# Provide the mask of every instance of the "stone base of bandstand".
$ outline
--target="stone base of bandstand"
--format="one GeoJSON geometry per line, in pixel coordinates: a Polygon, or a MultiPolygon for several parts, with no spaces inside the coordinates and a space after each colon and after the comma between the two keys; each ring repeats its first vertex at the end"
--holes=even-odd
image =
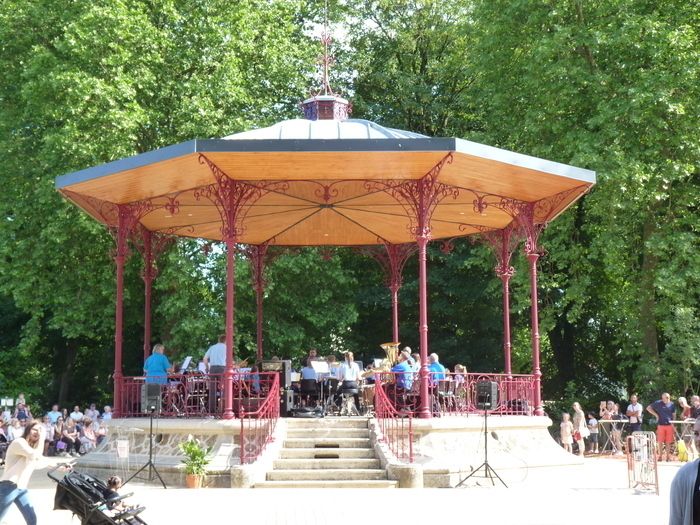
{"type": "MultiPolygon", "coordinates": [[[[410,465],[397,462],[384,443],[377,440],[377,423],[374,419],[370,423],[377,456],[388,471],[390,479],[398,479],[401,487],[413,487],[418,480],[425,487],[452,488],[484,463],[484,417],[478,415],[426,419],[413,419],[412,423],[414,438],[414,462],[410,465]]],[[[548,429],[553,423],[548,417],[528,416],[488,416],[488,463],[498,473],[507,474],[511,477],[525,477],[529,469],[543,469],[583,464],[583,459],[565,451],[551,436],[548,429]]],[[[478,472],[470,481],[474,484],[483,479],[478,472]]]]}
{"type": "MultiPolygon", "coordinates": [[[[212,449],[205,487],[249,487],[264,480],[278,456],[286,435],[286,418],[281,418],[277,423],[273,438],[261,456],[252,464],[240,465],[240,420],[194,419],[154,419],[153,463],[167,486],[185,486],[185,474],[178,445],[191,436],[212,449]]],[[[399,480],[399,487],[454,487],[484,462],[484,417],[477,415],[423,419],[413,419],[414,449],[414,462],[410,464],[398,462],[378,436],[376,419],[369,419],[370,433],[377,457],[388,474],[388,479],[399,480]]],[[[564,451],[552,438],[547,429],[553,424],[548,417],[526,416],[489,416],[488,421],[488,464],[499,473],[527,473],[528,469],[536,469],[582,464],[582,459],[564,451]]],[[[75,468],[104,479],[115,474],[126,479],[149,461],[149,418],[116,419],[110,422],[108,438],[95,450],[77,460],[75,468]],[[120,454],[119,444],[128,444],[128,455],[120,454]]],[[[150,476],[146,468],[136,479],[143,481],[150,476]]],[[[154,473],[149,482],[159,483],[154,473]]]]}
{"type": "MultiPolygon", "coordinates": [[[[185,487],[185,472],[182,463],[183,457],[178,448],[179,444],[191,437],[199,440],[204,446],[211,447],[211,458],[204,483],[204,487],[232,487],[233,480],[252,467],[240,464],[240,439],[241,423],[239,419],[228,420],[183,418],[179,419],[154,419],[153,426],[154,443],[153,448],[153,465],[168,486],[185,487]]],[[[75,469],[105,479],[112,475],[118,475],[126,480],[149,461],[150,422],[148,418],[127,418],[111,420],[108,437],[93,451],[79,458],[74,465],[75,469]],[[127,456],[123,455],[125,442],[128,446],[127,456]]],[[[275,438],[256,463],[256,469],[270,468],[280,446],[286,427],[284,420],[280,418],[275,430],[275,438]]],[[[154,472],[150,475],[147,468],[134,479],[141,482],[160,483],[154,472]]]]}

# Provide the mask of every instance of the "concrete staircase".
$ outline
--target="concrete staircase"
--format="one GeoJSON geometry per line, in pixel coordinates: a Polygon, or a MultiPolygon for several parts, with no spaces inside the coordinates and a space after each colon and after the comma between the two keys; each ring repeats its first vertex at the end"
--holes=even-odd
{"type": "Polygon", "coordinates": [[[293,418],[287,419],[287,436],[280,454],[280,459],[274,461],[273,470],[267,473],[265,482],[255,484],[255,488],[395,488],[398,482],[388,480],[386,470],[382,469],[370,442],[367,418],[328,418],[310,419],[293,418]]]}

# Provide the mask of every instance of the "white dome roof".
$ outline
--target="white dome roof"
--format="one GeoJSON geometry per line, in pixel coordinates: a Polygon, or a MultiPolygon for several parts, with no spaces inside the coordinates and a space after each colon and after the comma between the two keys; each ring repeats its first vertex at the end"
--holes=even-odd
{"type": "Polygon", "coordinates": [[[309,120],[300,118],[280,122],[269,127],[242,132],[224,137],[225,140],[253,140],[290,139],[294,140],[315,139],[384,139],[428,138],[424,135],[407,131],[387,128],[370,121],[362,119],[330,120],[309,120]]]}

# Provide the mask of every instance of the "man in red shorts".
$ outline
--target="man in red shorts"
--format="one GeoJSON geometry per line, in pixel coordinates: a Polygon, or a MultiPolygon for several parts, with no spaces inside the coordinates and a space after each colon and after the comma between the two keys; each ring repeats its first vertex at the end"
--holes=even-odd
{"type": "Polygon", "coordinates": [[[666,461],[670,461],[670,455],[675,440],[673,428],[671,421],[675,418],[675,405],[670,400],[670,395],[667,393],[663,393],[660,400],[656,400],[645,409],[657,419],[657,428],[656,432],[658,451],[658,461],[662,461],[663,451],[665,448],[666,457],[666,461]]]}

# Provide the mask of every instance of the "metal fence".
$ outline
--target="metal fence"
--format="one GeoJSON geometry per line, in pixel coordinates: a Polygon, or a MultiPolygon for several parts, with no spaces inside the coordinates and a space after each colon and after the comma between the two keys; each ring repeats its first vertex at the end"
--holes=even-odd
{"type": "Polygon", "coordinates": [[[656,437],[654,432],[638,431],[627,437],[627,458],[629,487],[637,489],[653,490],[659,495],[658,471],[656,451],[656,437]]]}

